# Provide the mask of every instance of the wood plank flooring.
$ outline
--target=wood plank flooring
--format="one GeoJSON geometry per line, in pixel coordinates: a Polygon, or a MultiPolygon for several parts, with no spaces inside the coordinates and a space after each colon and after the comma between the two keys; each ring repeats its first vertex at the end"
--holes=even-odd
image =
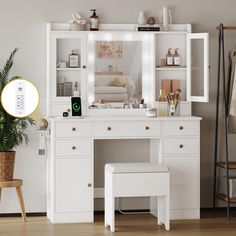
{"type": "MultiPolygon", "coordinates": [[[[116,215],[116,230],[115,235],[120,236],[170,236],[197,236],[201,235],[206,236],[236,236],[236,217],[234,217],[229,222],[222,213],[218,214],[214,213],[203,213],[201,220],[189,220],[171,221],[171,229],[169,232],[164,230],[164,227],[156,226],[156,219],[150,215],[116,215]]],[[[23,223],[21,217],[0,217],[0,236],[91,236],[104,236],[113,235],[110,230],[104,227],[103,219],[103,215],[97,215],[95,218],[95,223],[77,224],[51,224],[46,217],[27,217],[28,222],[23,223]]]]}

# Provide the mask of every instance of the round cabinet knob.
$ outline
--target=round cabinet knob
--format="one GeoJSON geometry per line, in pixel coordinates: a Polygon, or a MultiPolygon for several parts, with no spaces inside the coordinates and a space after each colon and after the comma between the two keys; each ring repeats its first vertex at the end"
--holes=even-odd
{"type": "Polygon", "coordinates": [[[75,150],[77,148],[74,146],[73,145],[72,150],[75,150]]]}
{"type": "Polygon", "coordinates": [[[184,147],[181,143],[179,146],[179,148],[183,148],[184,147]]]}
{"type": "Polygon", "coordinates": [[[86,69],[86,65],[83,65],[82,68],[85,69],[86,69]]]}
{"type": "Polygon", "coordinates": [[[73,126],[72,131],[76,131],[76,128],[74,127],[73,126]]]}
{"type": "Polygon", "coordinates": [[[67,109],[67,112],[71,112],[71,109],[67,109]]]}
{"type": "Polygon", "coordinates": [[[107,127],[107,130],[110,131],[111,131],[111,127],[107,127]]]}
{"type": "Polygon", "coordinates": [[[184,130],[182,129],[185,127],[181,126],[179,128],[180,130],[184,130]]]}
{"type": "Polygon", "coordinates": [[[88,187],[92,187],[92,184],[90,183],[88,183],[88,187]]]}
{"type": "Polygon", "coordinates": [[[145,129],[148,130],[151,128],[148,126],[146,126],[145,129]]]}

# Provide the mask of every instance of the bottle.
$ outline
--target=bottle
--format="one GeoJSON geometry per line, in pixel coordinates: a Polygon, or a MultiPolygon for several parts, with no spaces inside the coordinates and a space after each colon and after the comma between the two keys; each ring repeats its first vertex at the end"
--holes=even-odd
{"type": "Polygon", "coordinates": [[[166,66],[173,66],[173,49],[171,48],[169,48],[167,53],[166,56],[166,66]]]}
{"type": "Polygon", "coordinates": [[[89,10],[93,12],[91,16],[90,17],[90,31],[98,31],[99,29],[99,19],[97,15],[96,14],[96,9],[90,9],[92,10],[89,10]]]}
{"type": "Polygon", "coordinates": [[[72,52],[73,53],[69,54],[69,67],[72,68],[78,68],[79,66],[79,56],[77,52],[75,51],[77,50],[72,50],[72,52]]]}
{"type": "Polygon", "coordinates": [[[147,108],[147,106],[144,102],[144,99],[142,98],[139,104],[139,108],[147,108]]]}
{"type": "Polygon", "coordinates": [[[165,94],[165,91],[162,89],[160,89],[160,94],[158,98],[158,102],[167,102],[167,98],[165,94]]]}
{"type": "Polygon", "coordinates": [[[177,49],[179,48],[175,49],[175,54],[173,55],[174,61],[174,65],[176,66],[180,66],[180,58],[179,49],[177,49]]]}

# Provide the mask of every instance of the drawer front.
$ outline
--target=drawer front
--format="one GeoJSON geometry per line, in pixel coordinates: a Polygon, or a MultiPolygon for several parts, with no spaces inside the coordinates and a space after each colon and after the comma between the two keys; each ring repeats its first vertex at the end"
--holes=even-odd
{"type": "Polygon", "coordinates": [[[61,156],[74,156],[91,155],[92,153],[92,141],[90,140],[56,140],[55,148],[56,152],[56,156],[60,157],[61,156]]]}
{"type": "Polygon", "coordinates": [[[92,126],[90,122],[81,122],[77,121],[79,122],[57,122],[56,125],[56,136],[57,138],[70,137],[91,137],[92,130],[92,126]]]}
{"type": "Polygon", "coordinates": [[[183,135],[198,135],[199,125],[199,121],[164,121],[163,130],[163,134],[166,136],[183,135]]]}
{"type": "Polygon", "coordinates": [[[199,149],[199,143],[198,138],[181,138],[175,139],[170,138],[168,139],[163,139],[163,154],[169,155],[170,154],[197,154],[199,149]]]}
{"type": "Polygon", "coordinates": [[[145,137],[160,136],[160,122],[158,121],[130,121],[122,122],[116,121],[118,122],[95,122],[94,125],[94,136],[97,137],[145,137]]]}

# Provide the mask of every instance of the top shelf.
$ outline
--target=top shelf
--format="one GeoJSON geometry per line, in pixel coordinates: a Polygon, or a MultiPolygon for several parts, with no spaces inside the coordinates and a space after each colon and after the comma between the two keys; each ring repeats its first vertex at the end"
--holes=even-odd
{"type": "Polygon", "coordinates": [[[145,33],[164,34],[182,34],[191,33],[191,24],[173,24],[169,26],[169,31],[136,31],[137,24],[99,24],[99,31],[70,31],[70,24],[66,23],[49,23],[47,24],[47,28],[49,31],[58,32],[66,32],[64,31],[71,32],[94,32],[92,33],[99,32],[110,31],[110,32],[114,31],[121,32],[133,31],[134,32],[141,33],[139,32],[145,33]]]}

